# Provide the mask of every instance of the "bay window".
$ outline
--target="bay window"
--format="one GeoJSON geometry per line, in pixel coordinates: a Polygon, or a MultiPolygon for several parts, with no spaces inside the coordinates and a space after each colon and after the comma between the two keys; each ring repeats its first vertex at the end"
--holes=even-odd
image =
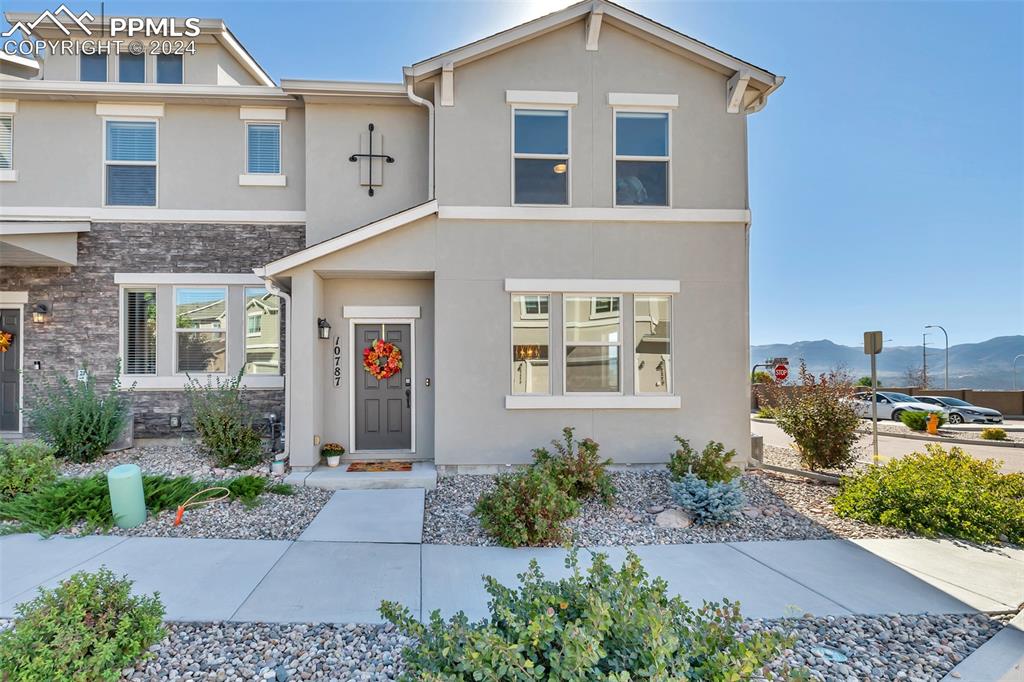
{"type": "Polygon", "coordinates": [[[569,205],[570,138],[569,111],[565,109],[513,109],[513,203],[519,205],[569,205]]]}
{"type": "Polygon", "coordinates": [[[223,287],[180,287],[175,290],[175,373],[225,373],[227,368],[227,290],[223,287]]]}
{"type": "Polygon", "coordinates": [[[668,112],[615,111],[615,206],[645,205],[650,206],[668,206],[670,202],[670,137],[669,128],[670,120],[668,112]]]}
{"type": "Polygon", "coordinates": [[[638,295],[634,297],[635,390],[636,394],[667,394],[671,392],[671,319],[672,297],[665,295],[638,295]]]}
{"type": "Polygon", "coordinates": [[[621,377],[620,364],[622,340],[621,296],[591,296],[572,294],[565,294],[563,298],[564,319],[565,375],[565,393],[621,393],[621,377]]]}
{"type": "Polygon", "coordinates": [[[512,296],[512,394],[548,394],[550,390],[550,369],[549,358],[550,334],[549,296],[545,294],[518,294],[512,296]]]}

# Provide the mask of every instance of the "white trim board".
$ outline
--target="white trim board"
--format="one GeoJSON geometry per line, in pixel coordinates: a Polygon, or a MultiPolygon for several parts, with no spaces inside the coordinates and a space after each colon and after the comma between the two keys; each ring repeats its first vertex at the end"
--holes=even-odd
{"type": "Polygon", "coordinates": [[[506,292],[521,293],[537,292],[602,294],[641,293],[673,294],[680,292],[680,280],[597,279],[541,279],[505,278],[504,288],[506,292]]]}
{"type": "Polygon", "coordinates": [[[0,100],[0,114],[9,115],[16,115],[18,108],[18,100],[0,100]]]}
{"type": "Polygon", "coordinates": [[[272,187],[276,186],[281,187],[286,186],[287,183],[285,174],[239,174],[239,186],[255,186],[272,187]]]}
{"type": "Polygon", "coordinates": [[[86,221],[45,222],[21,221],[23,222],[0,222],[0,236],[13,235],[57,234],[87,232],[91,231],[91,225],[86,221]]]}
{"type": "Polygon", "coordinates": [[[417,319],[421,317],[421,310],[419,306],[344,306],[342,312],[344,318],[355,319],[417,319]]]}
{"type": "Polygon", "coordinates": [[[264,282],[262,278],[252,274],[236,273],[114,273],[114,284],[125,285],[160,285],[164,284],[177,285],[240,285],[263,286],[264,282]]]}
{"type": "Polygon", "coordinates": [[[536,91],[514,90],[506,90],[506,103],[511,104],[540,104],[574,106],[578,104],[578,93],[566,91],[536,91]]]}
{"type": "Polygon", "coordinates": [[[631,207],[608,208],[471,206],[441,206],[438,211],[439,218],[450,220],[569,221],[592,222],[646,222],[733,223],[748,224],[751,220],[751,212],[747,209],[699,209],[631,207]]]}
{"type": "Polygon", "coordinates": [[[681,397],[676,395],[659,396],[643,395],[612,395],[608,396],[590,395],[505,395],[505,409],[511,410],[532,409],[542,409],[546,410],[563,409],[676,409],[681,408],[681,397]]]}
{"type": "Polygon", "coordinates": [[[0,305],[23,305],[28,303],[28,291],[0,291],[0,305]]]}
{"type": "Polygon", "coordinates": [[[618,107],[630,107],[634,106],[641,107],[678,108],[678,94],[654,94],[632,93],[617,93],[609,92],[607,96],[608,105],[618,107]]]}
{"type": "Polygon", "coordinates": [[[348,318],[349,351],[350,359],[348,366],[352,377],[356,376],[361,359],[355,350],[355,327],[359,324],[408,324],[410,329],[409,350],[411,365],[409,373],[410,385],[413,395],[410,411],[410,450],[361,450],[357,448],[355,421],[355,380],[348,381],[349,419],[348,432],[351,454],[382,456],[391,454],[400,455],[415,455],[417,448],[417,419],[418,403],[416,373],[417,368],[416,349],[416,332],[417,320],[413,318],[404,319],[400,318],[366,318],[360,319],[348,318]]]}
{"type": "Polygon", "coordinates": [[[94,222],[186,222],[211,223],[303,224],[306,220],[306,211],[270,210],[207,210],[144,208],[4,206],[0,215],[1,221],[13,221],[29,219],[72,220],[88,220],[94,222]]]}
{"type": "Polygon", "coordinates": [[[262,107],[242,106],[239,110],[239,116],[240,120],[251,121],[285,121],[287,117],[287,108],[283,107],[262,107]]]}
{"type": "Polygon", "coordinates": [[[101,116],[160,118],[164,116],[164,104],[118,103],[97,102],[96,107],[96,115],[101,116]]]}

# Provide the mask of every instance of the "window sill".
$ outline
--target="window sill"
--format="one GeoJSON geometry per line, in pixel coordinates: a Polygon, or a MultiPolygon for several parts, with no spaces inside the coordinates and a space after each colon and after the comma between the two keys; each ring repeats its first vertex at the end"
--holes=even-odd
{"type": "Polygon", "coordinates": [[[541,395],[506,395],[505,400],[505,409],[514,409],[677,409],[681,407],[681,396],[632,396],[558,395],[551,396],[541,395]]]}
{"type": "MultiPolygon", "coordinates": [[[[167,390],[182,391],[189,380],[185,375],[170,376],[136,375],[121,375],[120,380],[122,390],[127,390],[134,385],[136,390],[142,391],[161,390],[167,390]]],[[[284,388],[284,377],[280,375],[247,375],[242,378],[242,386],[251,390],[267,390],[284,388]]],[[[208,378],[214,385],[217,377],[224,381],[229,375],[213,375],[201,374],[192,376],[205,386],[208,378]]]]}
{"type": "Polygon", "coordinates": [[[241,174],[239,177],[239,186],[286,186],[286,175],[280,174],[241,174]]]}
{"type": "Polygon", "coordinates": [[[0,182],[17,182],[17,170],[0,170],[0,182]]]}

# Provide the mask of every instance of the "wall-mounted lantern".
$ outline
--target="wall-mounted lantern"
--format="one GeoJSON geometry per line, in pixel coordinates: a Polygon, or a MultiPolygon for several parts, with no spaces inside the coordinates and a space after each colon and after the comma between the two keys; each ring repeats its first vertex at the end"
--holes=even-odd
{"type": "Polygon", "coordinates": [[[31,312],[31,318],[34,323],[42,323],[46,321],[50,311],[49,304],[40,302],[33,305],[31,312]]]}
{"type": "Polygon", "coordinates": [[[331,334],[331,326],[325,318],[318,318],[317,328],[318,332],[318,338],[322,340],[329,339],[331,334]]]}

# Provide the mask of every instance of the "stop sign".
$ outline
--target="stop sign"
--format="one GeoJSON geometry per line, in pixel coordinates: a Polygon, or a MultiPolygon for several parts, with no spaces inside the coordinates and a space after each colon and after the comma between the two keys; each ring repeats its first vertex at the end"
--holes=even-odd
{"type": "Polygon", "coordinates": [[[783,364],[778,364],[774,369],[774,373],[776,381],[783,381],[787,379],[789,374],[788,367],[783,364]]]}

